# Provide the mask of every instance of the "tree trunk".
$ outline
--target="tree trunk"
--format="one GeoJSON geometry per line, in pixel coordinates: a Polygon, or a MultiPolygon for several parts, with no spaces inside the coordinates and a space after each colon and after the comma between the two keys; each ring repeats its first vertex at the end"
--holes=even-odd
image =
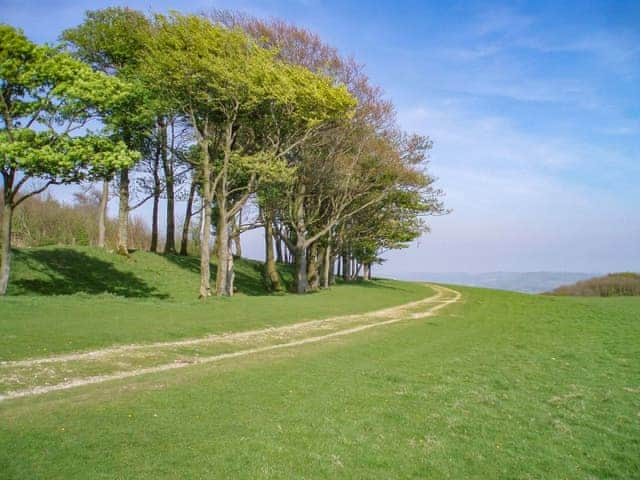
{"type": "Polygon", "coordinates": [[[154,195],[153,199],[152,218],[151,235],[150,248],[150,252],[157,253],[158,248],[158,218],[159,200],[159,196],[154,195]]]}
{"type": "Polygon", "coordinates": [[[351,276],[351,272],[350,267],[351,263],[350,261],[349,254],[345,252],[343,255],[342,260],[342,272],[343,280],[345,281],[349,281],[351,276]]]}
{"type": "Polygon", "coordinates": [[[188,253],[188,248],[189,234],[190,224],[193,213],[193,203],[197,186],[194,178],[191,185],[187,202],[184,221],[182,231],[180,253],[181,256],[186,256],[188,253]]]}
{"type": "Polygon", "coordinates": [[[319,270],[318,253],[318,249],[317,242],[315,242],[310,246],[308,248],[307,275],[307,282],[310,289],[314,290],[319,287],[319,270]]]}
{"type": "Polygon", "coordinates": [[[370,280],[370,272],[369,274],[370,268],[370,264],[368,263],[363,263],[362,266],[362,273],[363,271],[362,277],[363,281],[367,281],[370,280]]]}
{"type": "Polygon", "coordinates": [[[10,201],[7,201],[7,195],[5,195],[5,203],[3,209],[1,240],[0,269],[0,296],[4,296],[6,293],[9,281],[11,262],[11,235],[12,223],[13,207],[10,201]]]}
{"type": "Polygon", "coordinates": [[[329,278],[329,285],[333,285],[335,284],[336,272],[336,263],[340,263],[336,261],[336,255],[332,252],[331,251],[329,278]]]}
{"type": "Polygon", "coordinates": [[[161,189],[161,182],[159,173],[160,153],[160,147],[156,148],[152,166],[153,182],[153,198],[152,221],[151,234],[150,251],[156,253],[158,249],[158,218],[159,204],[161,189]]]}
{"type": "MultiPolygon", "coordinates": [[[[284,260],[283,255],[282,240],[278,237],[274,237],[275,242],[276,256],[276,262],[279,263],[283,263],[284,260]]],[[[273,224],[270,225],[270,229],[273,233],[273,224]]],[[[266,230],[266,226],[265,224],[265,228],[266,230]]],[[[266,225],[266,220],[265,223],[266,225]]]]}
{"type": "MultiPolygon", "coordinates": [[[[267,282],[267,286],[273,291],[278,292],[282,291],[282,285],[274,257],[274,250],[273,246],[274,240],[273,223],[268,215],[264,214],[265,236],[265,278],[267,282]]],[[[276,243],[279,243],[279,239],[276,243]]]]}
{"type": "Polygon", "coordinates": [[[117,242],[117,254],[128,256],[128,239],[129,229],[128,225],[129,207],[129,168],[123,168],[120,172],[119,201],[118,233],[117,242]]]}
{"type": "Polygon", "coordinates": [[[235,248],[235,255],[238,257],[242,257],[241,235],[240,234],[241,229],[242,213],[242,209],[238,214],[237,219],[234,219],[233,226],[234,224],[233,231],[233,235],[232,240],[234,244],[235,248]]]}
{"type": "Polygon", "coordinates": [[[226,179],[222,179],[219,183],[219,190],[217,195],[218,215],[216,231],[217,258],[216,293],[217,296],[233,296],[233,290],[234,273],[233,268],[233,256],[230,249],[229,220],[227,217],[227,212],[226,197],[223,190],[223,183],[226,179]]]}
{"type": "Polygon", "coordinates": [[[307,274],[307,261],[305,240],[304,235],[300,234],[297,238],[294,250],[295,271],[296,289],[296,293],[301,294],[306,293],[308,289],[307,274]]]}
{"type": "Polygon", "coordinates": [[[203,200],[203,207],[201,221],[201,229],[202,227],[200,250],[200,270],[201,274],[200,291],[200,299],[206,299],[211,295],[210,288],[210,248],[211,220],[212,208],[211,204],[212,196],[208,148],[206,145],[203,149],[202,164],[203,200]]]}
{"type": "Polygon", "coordinates": [[[98,239],[97,246],[101,248],[105,248],[106,238],[106,232],[107,210],[109,191],[109,181],[105,178],[102,185],[102,189],[99,206],[98,221],[98,239]]]}
{"type": "Polygon", "coordinates": [[[169,157],[167,141],[167,129],[166,122],[162,119],[161,126],[161,133],[162,137],[161,142],[162,147],[161,156],[165,179],[165,187],[167,203],[166,206],[166,230],[164,254],[175,253],[175,206],[174,177],[173,164],[169,157]]]}
{"type": "Polygon", "coordinates": [[[323,260],[322,265],[322,269],[321,288],[327,288],[330,286],[332,265],[333,260],[331,254],[331,246],[329,243],[324,250],[323,260]]]}
{"type": "Polygon", "coordinates": [[[369,262],[367,271],[368,273],[368,280],[372,280],[372,264],[370,263],[369,262]]]}

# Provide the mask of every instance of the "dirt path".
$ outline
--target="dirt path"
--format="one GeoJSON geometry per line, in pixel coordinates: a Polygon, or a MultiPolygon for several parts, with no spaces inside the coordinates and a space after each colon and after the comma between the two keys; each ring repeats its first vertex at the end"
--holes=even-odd
{"type": "Polygon", "coordinates": [[[406,320],[429,317],[446,306],[460,300],[461,294],[455,290],[435,285],[428,285],[437,292],[428,298],[398,306],[367,313],[328,318],[279,327],[217,335],[171,342],[126,345],[86,352],[15,361],[0,362],[0,382],[10,389],[0,395],[0,401],[30,396],[87,385],[204,364],[265,352],[319,342],[406,320]],[[87,376],[87,371],[105,370],[104,374],[87,376]],[[252,347],[233,350],[239,345],[252,347]],[[221,353],[214,353],[221,349],[232,349],[221,353]]]}

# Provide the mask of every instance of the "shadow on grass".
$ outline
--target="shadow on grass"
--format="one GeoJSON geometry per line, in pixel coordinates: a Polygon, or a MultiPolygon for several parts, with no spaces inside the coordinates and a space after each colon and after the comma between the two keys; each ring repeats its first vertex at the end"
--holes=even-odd
{"type": "Polygon", "coordinates": [[[389,284],[382,279],[376,278],[375,277],[371,280],[362,280],[361,278],[354,280],[345,281],[341,278],[336,279],[337,285],[346,286],[356,286],[375,289],[388,289],[402,291],[409,291],[410,289],[404,286],[400,283],[389,284]]]}
{"type": "Polygon", "coordinates": [[[13,252],[14,258],[18,260],[34,274],[29,278],[19,278],[12,281],[13,294],[20,295],[30,294],[49,295],[66,295],[78,293],[97,294],[107,293],[124,297],[148,297],[164,299],[169,296],[160,292],[132,273],[118,270],[110,263],[103,261],[79,251],[66,248],[52,249],[23,252],[17,250],[13,252]]]}
{"type": "MultiPolygon", "coordinates": [[[[262,262],[235,257],[234,265],[235,279],[235,286],[238,293],[250,296],[260,296],[273,295],[265,288],[264,277],[264,270],[262,262]]],[[[200,271],[200,259],[194,256],[162,255],[165,259],[182,268],[199,275],[200,271]]],[[[288,288],[290,285],[292,277],[289,266],[282,265],[278,265],[284,286],[288,288]]],[[[215,258],[211,261],[211,279],[212,289],[215,285],[217,264],[215,258]]]]}

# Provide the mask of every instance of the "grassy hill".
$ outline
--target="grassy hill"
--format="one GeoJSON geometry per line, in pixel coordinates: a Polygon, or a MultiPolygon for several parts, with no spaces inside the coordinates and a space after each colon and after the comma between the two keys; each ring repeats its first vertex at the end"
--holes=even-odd
{"type": "MultiPolygon", "coordinates": [[[[137,478],[333,478],[566,478],[571,479],[640,478],[640,297],[596,298],[538,296],[456,286],[463,299],[428,318],[419,317],[332,339],[200,365],[0,402],[0,471],[6,479],[137,478]]],[[[40,343],[57,352],[108,344],[192,335],[218,329],[245,330],[261,324],[295,322],[302,312],[320,319],[337,311],[368,310],[425,296],[424,286],[399,282],[375,282],[370,285],[347,285],[309,296],[244,295],[201,305],[184,297],[117,297],[111,295],[34,295],[28,292],[0,301],[3,357],[17,358],[31,357],[40,343]],[[104,309],[111,309],[112,318],[100,317],[104,309]],[[69,348],[62,338],[73,338],[74,348],[69,348]],[[183,316],[172,321],[167,318],[184,310],[183,316]]],[[[153,272],[143,273],[138,267],[149,262],[172,262],[136,254],[133,262],[117,267],[151,283],[153,272]]],[[[170,294],[173,282],[158,283],[156,292],[170,294]]]]}
{"type": "MultiPolygon", "coordinates": [[[[261,262],[240,259],[236,263],[238,295],[232,298],[211,298],[205,302],[196,299],[199,285],[198,258],[160,255],[139,251],[127,258],[89,247],[45,247],[15,251],[9,295],[0,300],[0,361],[96,348],[119,344],[171,340],[224,332],[274,326],[337,315],[374,310],[423,298],[430,292],[421,285],[387,280],[337,285],[329,290],[302,296],[293,294],[271,295],[263,288],[261,262]]],[[[291,271],[284,264],[280,269],[286,285],[291,282],[291,271]]]]}

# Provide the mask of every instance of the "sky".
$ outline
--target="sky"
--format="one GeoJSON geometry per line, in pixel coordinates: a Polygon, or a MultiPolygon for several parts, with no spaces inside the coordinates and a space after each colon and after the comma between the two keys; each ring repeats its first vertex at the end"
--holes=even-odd
{"type": "MultiPolygon", "coordinates": [[[[434,141],[429,172],[438,178],[437,186],[446,192],[445,205],[453,211],[447,216],[428,219],[432,230],[406,249],[385,254],[387,260],[375,273],[396,276],[416,272],[558,271],[585,272],[640,271],[640,1],[499,2],[259,0],[211,1],[66,1],[0,0],[0,21],[18,26],[35,42],[54,42],[62,30],[82,22],[84,10],[124,4],[148,12],[175,10],[197,12],[213,8],[228,8],[265,18],[280,18],[317,32],[328,43],[365,65],[372,83],[379,85],[396,105],[399,123],[404,129],[427,135],[434,141]]],[[[263,257],[260,231],[243,237],[244,251],[254,258],[263,257]]],[[[70,192],[57,189],[62,198],[70,192]]]]}

